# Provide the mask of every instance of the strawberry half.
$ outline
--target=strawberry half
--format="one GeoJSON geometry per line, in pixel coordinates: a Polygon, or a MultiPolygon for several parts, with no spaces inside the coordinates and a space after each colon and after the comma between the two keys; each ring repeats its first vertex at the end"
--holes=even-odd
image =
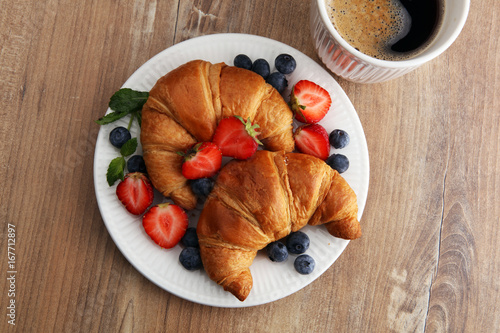
{"type": "Polygon", "coordinates": [[[318,124],[306,124],[308,125],[303,125],[296,129],[295,134],[294,133],[296,147],[300,152],[314,156],[319,158],[325,161],[329,156],[330,148],[328,134],[326,130],[322,126],[318,124]]]}
{"type": "Polygon", "coordinates": [[[167,248],[168,249],[174,247],[181,239],[184,235],[188,226],[188,217],[185,211],[179,206],[168,203],[164,203],[153,206],[143,217],[143,226],[146,232],[154,242],[163,248],[167,248]]]}
{"type": "Polygon", "coordinates": [[[185,178],[189,179],[208,178],[213,176],[218,172],[221,167],[222,159],[222,155],[220,150],[217,145],[211,142],[202,142],[196,144],[185,152],[177,153],[185,158],[182,165],[182,173],[185,178]]]}
{"type": "Polygon", "coordinates": [[[212,141],[220,148],[223,156],[244,160],[252,156],[256,151],[259,144],[263,144],[256,138],[260,133],[255,130],[259,128],[259,125],[252,123],[248,118],[246,122],[241,116],[232,116],[221,120],[217,127],[212,141]]]}
{"type": "Polygon", "coordinates": [[[291,92],[290,99],[290,105],[292,110],[295,114],[295,117],[298,121],[310,124],[319,122],[328,112],[332,102],[329,94],[325,89],[313,82],[306,80],[301,80],[295,84],[291,92]]]}
{"type": "Polygon", "coordinates": [[[124,178],[124,180],[119,183],[116,189],[116,194],[121,202],[129,212],[135,215],[142,215],[152,203],[154,198],[154,191],[151,183],[147,176],[140,172],[128,173],[124,178]]]}

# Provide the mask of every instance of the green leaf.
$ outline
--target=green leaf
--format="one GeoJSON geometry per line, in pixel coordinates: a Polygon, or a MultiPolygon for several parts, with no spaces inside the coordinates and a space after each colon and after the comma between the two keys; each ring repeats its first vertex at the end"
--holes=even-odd
{"type": "Polygon", "coordinates": [[[149,92],[138,91],[127,88],[123,88],[112,94],[114,95],[110,98],[109,107],[113,112],[111,112],[95,121],[98,125],[105,125],[111,123],[128,115],[132,113],[138,116],[138,122],[140,127],[141,123],[141,114],[142,108],[149,96],[149,92]]]}
{"type": "Polygon", "coordinates": [[[129,113],[117,112],[113,112],[109,113],[95,121],[97,124],[101,125],[105,125],[113,122],[126,116],[129,113]]]}
{"type": "Polygon", "coordinates": [[[132,138],[123,144],[123,145],[120,150],[121,155],[124,157],[126,157],[132,155],[136,150],[138,145],[137,138],[132,138]]]}
{"type": "Polygon", "coordinates": [[[111,98],[109,103],[109,107],[114,111],[128,114],[132,112],[140,111],[147,100],[149,95],[149,92],[136,91],[129,88],[122,88],[115,93],[111,98]]]}
{"type": "Polygon", "coordinates": [[[120,156],[112,160],[109,165],[108,168],[106,176],[109,186],[111,186],[119,179],[123,180],[124,178],[125,161],[124,157],[120,156]]]}

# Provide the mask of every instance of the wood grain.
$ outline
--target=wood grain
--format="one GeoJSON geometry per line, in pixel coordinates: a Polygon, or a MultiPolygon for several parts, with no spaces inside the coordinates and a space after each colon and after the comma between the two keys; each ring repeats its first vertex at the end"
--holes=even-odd
{"type": "Polygon", "coordinates": [[[99,212],[93,186],[93,154],[99,126],[92,121],[103,115],[110,97],[139,66],[163,49],[189,38],[216,33],[247,33],[273,38],[294,47],[319,62],[309,36],[309,1],[231,0],[153,1],[8,1],[0,0],[0,79],[3,85],[0,97],[0,169],[4,179],[0,188],[0,220],[4,225],[0,231],[1,303],[3,310],[0,331],[39,332],[276,332],[312,331],[319,332],[494,332],[500,330],[500,235],[497,228],[500,222],[500,125],[499,2],[494,0],[474,0],[463,32],[449,50],[431,62],[400,78],[381,84],[361,85],[336,78],[354,104],[364,128],[370,152],[370,190],[362,221],[364,237],[351,243],[331,268],[306,288],[284,299],[257,307],[237,309],[215,308],[188,302],[160,289],[135,270],[122,255],[107,232],[99,212]],[[15,284],[16,326],[8,323],[9,288],[8,269],[8,223],[16,226],[16,280],[15,284]]]}

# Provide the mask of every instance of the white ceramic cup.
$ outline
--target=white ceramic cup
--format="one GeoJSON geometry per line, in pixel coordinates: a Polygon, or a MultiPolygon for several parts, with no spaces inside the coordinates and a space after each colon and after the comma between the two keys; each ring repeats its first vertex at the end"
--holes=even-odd
{"type": "Polygon", "coordinates": [[[445,10],[440,29],[431,44],[421,53],[409,59],[397,61],[380,60],[361,53],[344,40],[336,30],[330,20],[326,8],[325,0],[312,0],[310,16],[311,31],[316,52],[325,66],[335,74],[347,80],[359,83],[373,83],[386,81],[404,75],[441,54],[453,43],[460,33],[465,23],[469,10],[470,0],[445,0],[445,10]]]}

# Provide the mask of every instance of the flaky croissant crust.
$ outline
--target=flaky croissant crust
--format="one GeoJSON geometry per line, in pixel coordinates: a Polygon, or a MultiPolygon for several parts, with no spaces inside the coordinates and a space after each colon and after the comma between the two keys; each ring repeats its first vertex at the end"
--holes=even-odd
{"type": "Polygon", "coordinates": [[[142,111],[141,142],[143,149],[143,154],[149,176],[153,184],[164,196],[173,198],[174,202],[187,209],[193,209],[197,201],[181,171],[182,157],[176,153],[185,150],[197,142],[210,141],[220,120],[225,117],[238,115],[245,119],[249,119],[260,126],[260,139],[266,149],[292,151],[294,147],[292,128],[293,114],[281,95],[259,75],[250,71],[226,65],[222,63],[214,64],[200,60],[194,60],[178,67],[159,79],[152,89],[142,111]]]}
{"type": "Polygon", "coordinates": [[[271,242],[281,239],[293,231],[297,231],[307,224],[314,225],[324,224],[329,233],[336,237],[354,239],[361,236],[360,224],[357,218],[358,207],[355,193],[340,174],[331,168],[323,161],[312,156],[298,153],[272,152],[259,150],[251,159],[244,161],[231,161],[221,170],[214,188],[206,202],[198,223],[197,230],[203,264],[208,276],[242,301],[246,299],[252,287],[252,277],[249,268],[258,252],[271,242]]]}

